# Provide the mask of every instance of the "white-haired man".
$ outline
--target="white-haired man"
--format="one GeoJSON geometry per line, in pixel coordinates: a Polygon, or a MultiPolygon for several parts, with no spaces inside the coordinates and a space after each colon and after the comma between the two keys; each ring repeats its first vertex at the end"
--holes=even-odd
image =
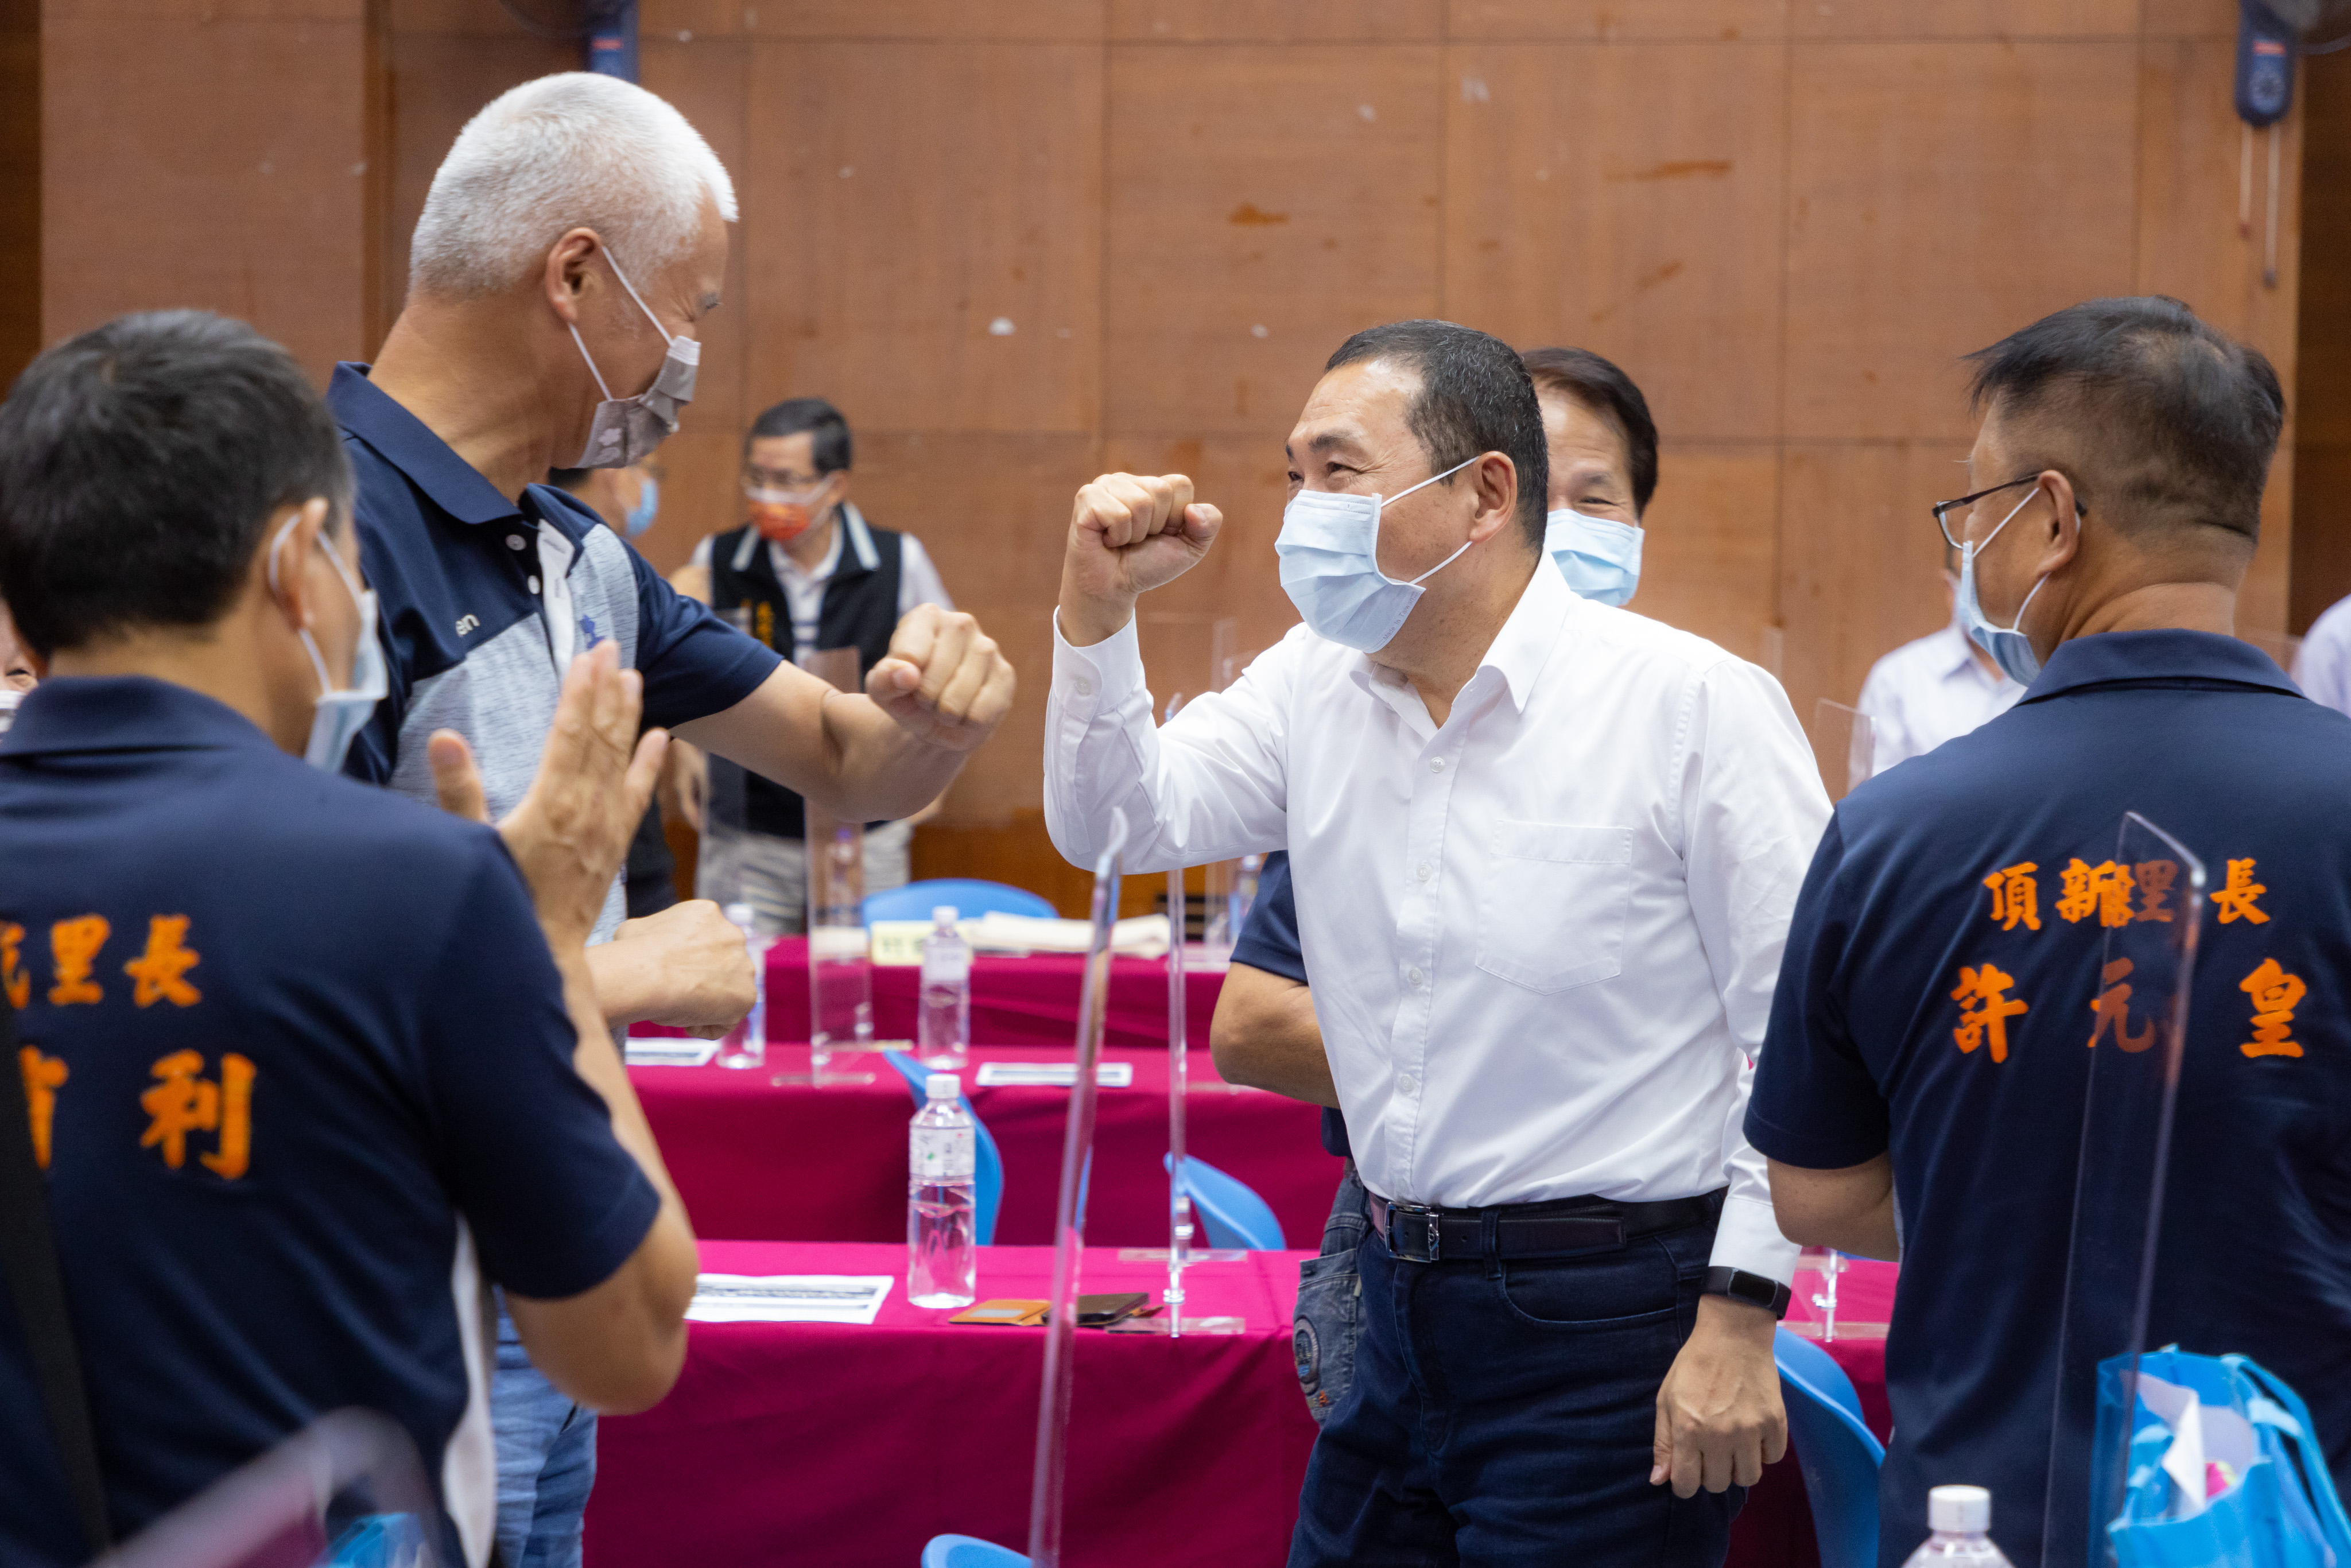
{"type": "MultiPolygon", "coordinates": [[[[504,815],[528,787],[570,656],[610,638],[643,677],[646,718],[854,820],[910,815],[943,790],[1010,706],[1012,671],[971,617],[923,607],[904,618],[861,696],[838,695],[674,591],[587,507],[541,481],[550,469],[636,463],[668,434],[694,389],[699,321],[717,306],[736,198],[726,170],[681,114],[655,96],[611,77],[568,73],[520,85],[486,107],[463,130],[434,179],[413,236],[410,295],[373,367],[339,366],[329,395],[354,463],[361,556],[382,605],[389,689],[352,749],[350,771],[426,800],[435,791],[425,738],[451,727],[472,743],[493,815],[504,815]]],[[[580,1521],[593,1473],[593,1419],[538,1377],[504,1323],[493,1414],[500,1446],[500,1542],[509,1564],[555,1568],[579,1561],[580,1521]]],[[[622,937],[590,952],[600,1003],[611,1019],[730,1025],[748,1007],[750,971],[740,939],[707,903],[689,903],[622,928],[616,884],[596,936],[622,937]]]]}

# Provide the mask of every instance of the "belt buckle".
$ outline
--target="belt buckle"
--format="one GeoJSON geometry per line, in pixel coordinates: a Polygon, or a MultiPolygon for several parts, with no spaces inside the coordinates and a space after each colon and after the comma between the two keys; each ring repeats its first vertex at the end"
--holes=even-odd
{"type": "Polygon", "coordinates": [[[1387,1204],[1388,1223],[1386,1239],[1393,1255],[1400,1260],[1420,1263],[1435,1263],[1441,1260],[1441,1227],[1439,1210],[1428,1206],[1391,1201],[1387,1204]]]}

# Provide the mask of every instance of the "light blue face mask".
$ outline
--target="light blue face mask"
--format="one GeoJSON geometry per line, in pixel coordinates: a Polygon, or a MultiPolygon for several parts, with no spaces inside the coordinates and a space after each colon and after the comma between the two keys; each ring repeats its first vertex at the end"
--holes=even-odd
{"type": "Polygon", "coordinates": [[[657,514],[659,496],[658,481],[649,475],[642,476],[642,487],[639,500],[624,516],[626,537],[634,538],[644,533],[652,526],[657,514]]]}
{"type": "MultiPolygon", "coordinates": [[[[322,691],[315,706],[312,727],[306,745],[305,761],[329,773],[340,771],[350,744],[372,716],[377,705],[388,693],[388,669],[378,633],[378,604],[374,591],[361,588],[323,536],[318,542],[358,606],[359,627],[352,657],[352,686],[336,689],[317,643],[307,627],[297,630],[312,663],[322,691]]],[[[274,591],[278,584],[278,551],[300,517],[298,514],[283,527],[270,547],[267,579],[274,591]]]]}
{"type": "Polygon", "coordinates": [[[1379,519],[1384,507],[1478,461],[1473,457],[1384,500],[1379,495],[1301,490],[1287,504],[1276,546],[1281,584],[1311,630],[1320,637],[1368,653],[1384,648],[1400,630],[1425,590],[1420,586],[1471,546],[1467,540],[1444,560],[1408,582],[1388,578],[1376,564],[1379,519]]]}
{"type": "Polygon", "coordinates": [[[1644,535],[1639,527],[1562,507],[1547,513],[1545,548],[1577,596],[1616,607],[1632,599],[1638,583],[1644,535]]]}
{"type": "Polygon", "coordinates": [[[1967,635],[1993,660],[2009,678],[2021,685],[2030,685],[2043,666],[2028,636],[2020,630],[2023,614],[2047,577],[2039,578],[2024,598],[2010,628],[2001,628],[1988,622],[1977,597],[1974,566],[1977,557],[2039,492],[2036,486],[1981,542],[1970,541],[1963,549],[1959,580],[1955,598],[1955,613],[1967,635]]]}

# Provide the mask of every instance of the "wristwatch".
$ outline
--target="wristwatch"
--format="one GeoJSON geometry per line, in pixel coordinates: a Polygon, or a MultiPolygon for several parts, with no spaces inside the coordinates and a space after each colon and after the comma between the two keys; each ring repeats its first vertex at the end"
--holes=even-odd
{"type": "Polygon", "coordinates": [[[1770,1310],[1776,1319],[1783,1318],[1792,1299],[1791,1288],[1766,1277],[1733,1268],[1718,1266],[1708,1269],[1703,1288],[1704,1293],[1722,1295],[1770,1310]]]}

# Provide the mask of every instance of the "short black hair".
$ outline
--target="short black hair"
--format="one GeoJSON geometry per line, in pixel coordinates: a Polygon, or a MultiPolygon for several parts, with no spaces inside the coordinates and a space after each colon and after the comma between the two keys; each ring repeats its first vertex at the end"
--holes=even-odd
{"type": "Polygon", "coordinates": [[[1371,328],[1353,335],[1326,362],[1325,371],[1376,358],[1395,361],[1416,371],[1422,385],[1406,411],[1406,421],[1436,472],[1440,473],[1489,451],[1499,451],[1513,461],[1519,484],[1519,514],[1523,531],[1539,551],[1544,538],[1548,484],[1547,444],[1533,384],[1515,350],[1486,333],[1442,320],[1414,319],[1371,328]]]}
{"type": "Polygon", "coordinates": [[[819,397],[787,399],[766,409],[756,419],[746,435],[744,450],[747,458],[751,443],[759,438],[789,436],[805,432],[812,433],[813,461],[819,477],[852,467],[853,441],[847,421],[829,401],[819,397]]]}
{"type": "Polygon", "coordinates": [[[1614,426],[1626,444],[1635,513],[1644,514],[1657,485],[1657,431],[1644,395],[1636,384],[1614,363],[1589,350],[1573,347],[1545,347],[1525,350],[1520,357],[1539,391],[1549,390],[1567,396],[1614,426]]]}
{"type": "MultiPolygon", "coordinates": [[[[2275,370],[2259,350],[2229,339],[2170,296],[2096,298],[2056,312],[1972,355],[1971,407],[1997,413],[2019,446],[2021,460],[2066,471],[2085,505],[2100,508],[2125,529],[2215,528],[2258,539],[2261,499],[2284,418],[2284,398],[2275,370]]],[[[1978,476],[1983,485],[2017,476],[1978,476]]]]}
{"type": "Polygon", "coordinates": [[[291,355],[244,322],[191,309],[125,315],[48,350],[29,364],[0,407],[0,589],[25,642],[45,658],[110,633],[148,626],[198,628],[215,623],[235,602],[273,511],[327,497],[331,528],[349,515],[353,482],[337,423],[291,355]]]}

